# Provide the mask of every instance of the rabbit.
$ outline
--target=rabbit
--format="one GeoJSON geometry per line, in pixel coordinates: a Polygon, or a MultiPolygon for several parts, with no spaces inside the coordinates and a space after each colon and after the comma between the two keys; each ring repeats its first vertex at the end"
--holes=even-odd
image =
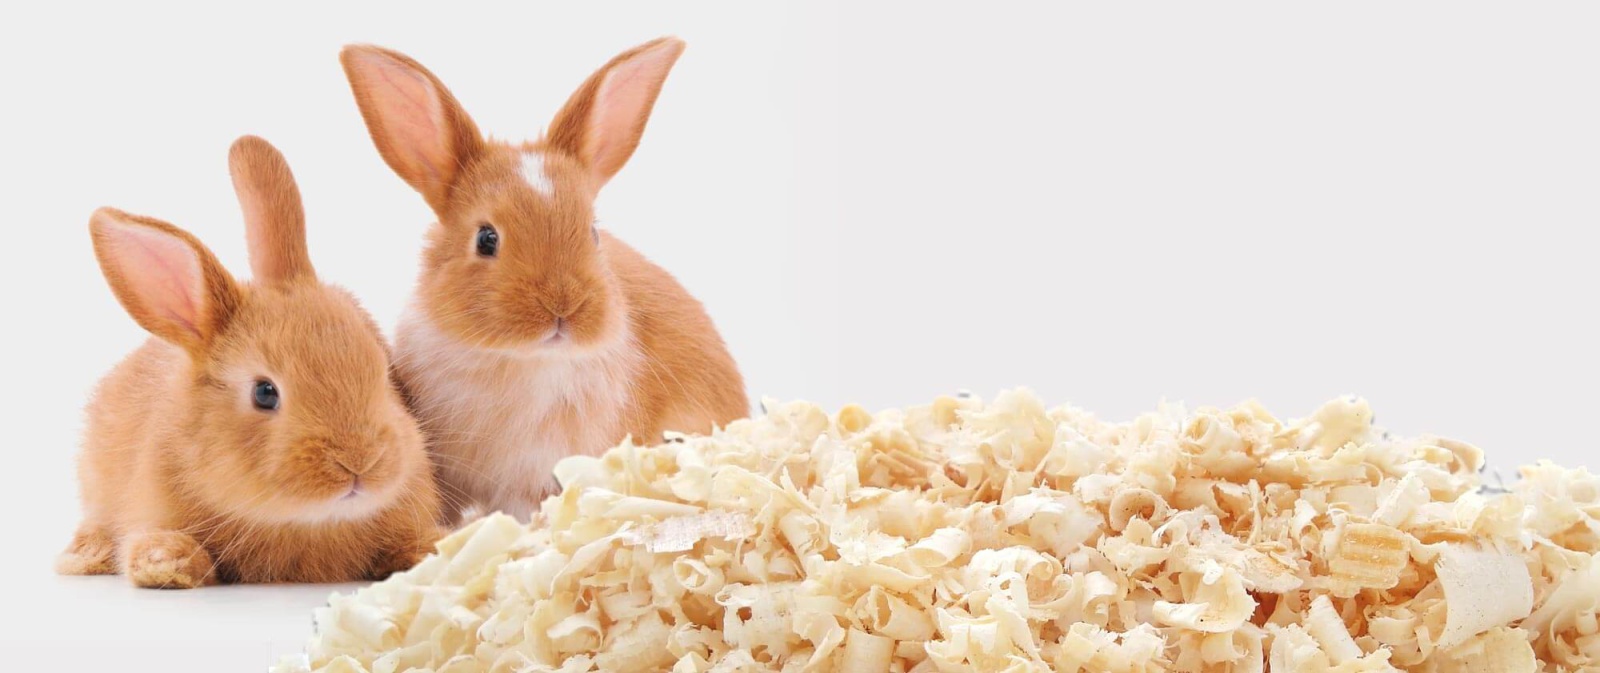
{"type": "Polygon", "coordinates": [[[426,238],[418,285],[396,331],[396,376],[430,439],[443,495],[456,509],[498,510],[527,520],[543,498],[560,490],[551,472],[556,461],[572,455],[595,455],[628,439],[659,440],[664,430],[703,434],[749,413],[743,378],[705,310],[672,275],[595,223],[593,200],[633,153],[667,75],[685,46],[671,36],[646,43],[616,56],[578,87],[539,140],[513,144],[485,138],[452,94],[429,70],[403,54],[372,45],[349,45],[341,51],[341,63],[371,137],[384,161],[427,202],[437,217],[426,238]]]}
{"type": "Polygon", "coordinates": [[[319,282],[308,256],[300,194],[285,159],[266,140],[246,135],[230,147],[230,172],[245,217],[253,282],[237,282],[196,237],[165,222],[108,208],[97,209],[89,222],[93,248],[106,280],[124,309],[153,336],[102,379],[90,400],[79,471],[84,518],[56,567],[61,575],[122,574],[140,588],[190,588],[222,582],[325,582],[379,579],[420,561],[440,536],[438,496],[422,434],[390,377],[387,347],[375,323],[347,291],[319,282]]]}

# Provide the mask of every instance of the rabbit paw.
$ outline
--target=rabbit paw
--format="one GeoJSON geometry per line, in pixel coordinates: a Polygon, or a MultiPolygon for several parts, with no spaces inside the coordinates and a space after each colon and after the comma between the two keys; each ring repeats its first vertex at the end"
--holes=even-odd
{"type": "Polygon", "coordinates": [[[418,543],[417,547],[383,551],[375,560],[369,575],[371,580],[380,581],[395,573],[408,570],[416,565],[433,551],[431,543],[423,544],[418,543]]]}
{"type": "Polygon", "coordinates": [[[116,546],[114,538],[101,527],[80,526],[68,547],[59,555],[55,567],[57,573],[63,575],[103,575],[116,574],[115,554],[116,546]]]}
{"type": "Polygon", "coordinates": [[[215,582],[211,556],[191,537],[180,532],[164,531],[143,534],[131,539],[126,556],[126,575],[138,587],[184,589],[197,587],[215,582]]]}

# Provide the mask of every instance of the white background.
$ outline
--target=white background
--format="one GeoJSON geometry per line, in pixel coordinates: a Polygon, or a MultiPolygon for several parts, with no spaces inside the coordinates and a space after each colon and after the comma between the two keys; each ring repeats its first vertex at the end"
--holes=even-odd
{"type": "Polygon", "coordinates": [[[298,648],[328,587],[223,588],[184,593],[132,591],[118,578],[55,578],[49,567],[77,520],[72,463],[83,398],[96,379],[144,337],[107,291],[92,258],[85,222],[101,204],[162,217],[194,231],[239,275],[247,273],[241,221],[226,172],[226,148],[237,134],[259,133],[284,150],[304,189],[313,258],[322,276],[350,287],[388,328],[408,295],[428,211],[371,147],[335,57],[342,43],[367,40],[403,50],[434,69],[490,134],[532,137],[585,75],[621,49],[669,32],[689,41],[636,157],[601,196],[601,223],[668,268],[705,302],[741,364],[753,394],[880,407],[916,403],[962,387],[987,395],[1018,384],[1121,420],[1167,399],[1222,406],[1253,396],[1289,417],[1343,392],[1368,396],[1382,425],[1403,433],[1435,432],[1478,443],[1502,466],[1541,457],[1594,466],[1593,413],[1600,401],[1594,234],[1600,214],[1600,5],[1346,2],[1335,5],[981,5],[981,12],[927,4],[505,5],[454,9],[276,2],[189,8],[10,6],[0,18],[0,201],[8,219],[0,263],[4,292],[5,549],[0,634],[8,667],[66,656],[53,670],[94,670],[126,659],[139,671],[255,670],[298,648]]]}

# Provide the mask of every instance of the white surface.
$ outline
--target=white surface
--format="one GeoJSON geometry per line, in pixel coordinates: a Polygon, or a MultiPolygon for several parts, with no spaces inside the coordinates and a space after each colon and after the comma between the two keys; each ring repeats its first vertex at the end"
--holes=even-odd
{"type": "Polygon", "coordinates": [[[671,32],[689,41],[637,155],[602,195],[602,223],[674,272],[709,306],[756,394],[878,407],[919,402],[963,386],[987,395],[1015,384],[1122,419],[1168,398],[1223,406],[1254,395],[1283,415],[1300,415],[1341,392],[1369,396],[1383,424],[1402,433],[1435,432],[1482,444],[1499,464],[1541,457],[1592,465],[1596,442],[1587,429],[1600,400],[1594,232],[1600,219],[1600,42],[1592,39],[1600,5],[1503,5],[1499,11],[1454,3],[1219,6],[984,6],[982,14],[928,5],[751,4],[506,6],[474,11],[279,2],[250,9],[16,6],[0,22],[0,183],[9,220],[0,258],[6,313],[4,372],[6,592],[0,634],[10,668],[64,656],[79,670],[254,670],[297,648],[328,588],[253,587],[170,593],[134,592],[113,579],[53,578],[48,568],[77,519],[72,461],[85,391],[143,336],[115,303],[93,263],[85,226],[93,207],[111,205],[168,219],[197,233],[241,276],[246,269],[241,220],[225,169],[226,147],[237,134],[259,133],[284,150],[305,190],[313,258],[323,276],[347,285],[390,327],[408,294],[427,213],[422,201],[383,165],[366,135],[335,58],[341,43],[367,40],[404,50],[435,70],[489,132],[507,138],[534,135],[588,72],[625,47],[671,32]]]}
{"type": "Polygon", "coordinates": [[[261,671],[284,655],[300,652],[311,629],[311,609],[324,604],[331,591],[354,591],[358,584],[274,586],[222,586],[196,592],[142,590],[132,587],[120,577],[59,577],[53,575],[30,578],[26,589],[36,602],[27,606],[11,605],[24,631],[8,635],[5,645],[10,655],[27,664],[10,670],[61,671],[261,671]]]}

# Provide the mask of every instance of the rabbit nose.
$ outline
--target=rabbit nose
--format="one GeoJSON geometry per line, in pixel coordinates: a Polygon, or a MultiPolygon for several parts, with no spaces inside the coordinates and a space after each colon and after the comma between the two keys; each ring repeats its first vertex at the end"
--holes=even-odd
{"type": "Polygon", "coordinates": [[[559,322],[564,321],[570,322],[568,319],[578,311],[586,302],[586,298],[581,296],[574,297],[569,294],[552,298],[540,297],[539,304],[546,310],[559,322]]]}
{"type": "Polygon", "coordinates": [[[575,310],[575,306],[572,302],[562,301],[541,301],[542,306],[554,316],[558,324],[570,316],[575,310]]]}
{"type": "Polygon", "coordinates": [[[340,455],[334,457],[334,462],[354,477],[359,482],[360,477],[372,468],[377,461],[377,456],[373,456],[367,457],[359,462],[352,457],[340,455]]]}

